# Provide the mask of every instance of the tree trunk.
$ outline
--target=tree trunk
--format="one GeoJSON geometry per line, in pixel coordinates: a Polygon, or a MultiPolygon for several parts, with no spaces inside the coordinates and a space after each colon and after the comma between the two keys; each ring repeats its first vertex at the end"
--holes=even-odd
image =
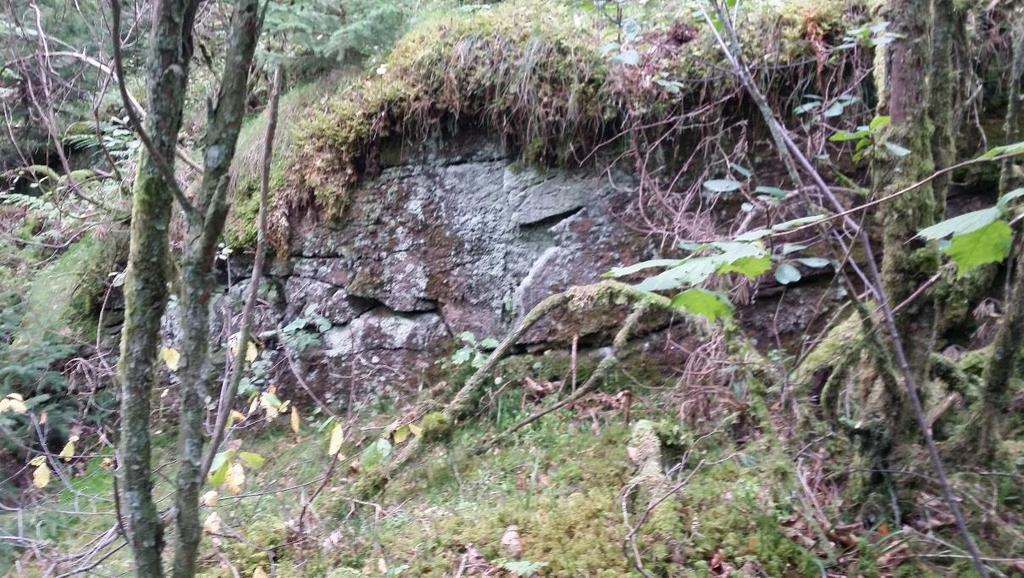
{"type": "MultiPolygon", "coordinates": [[[[928,75],[930,60],[929,30],[930,0],[890,0],[889,18],[899,39],[889,46],[887,68],[889,75],[889,111],[892,121],[891,141],[910,150],[910,154],[901,158],[893,157],[887,161],[887,168],[878,174],[886,190],[899,190],[918,181],[931,174],[934,168],[932,149],[933,126],[929,118],[928,75]]],[[[916,247],[910,243],[919,230],[936,222],[940,206],[932,186],[927,184],[895,199],[885,207],[882,217],[884,225],[883,239],[884,249],[882,270],[883,284],[892,305],[903,303],[922,284],[938,270],[939,256],[935,247],[916,247]]],[[[897,313],[895,321],[900,335],[903,339],[907,357],[917,383],[925,383],[934,342],[935,314],[934,301],[926,295],[916,299],[897,313]]],[[[902,430],[901,424],[911,425],[906,408],[894,407],[897,429],[902,430]]]]}
{"type": "MultiPolygon", "coordinates": [[[[159,338],[160,322],[166,303],[167,267],[169,263],[168,231],[173,201],[172,187],[164,179],[149,151],[143,151],[134,187],[128,264],[125,288],[125,320],[122,332],[118,376],[121,386],[121,411],[120,450],[121,474],[131,547],[137,575],[148,578],[162,576],[161,552],[163,545],[162,528],[152,497],[150,423],[150,402],[159,338]]],[[[148,114],[145,125],[154,147],[153,153],[169,164],[173,163],[181,119],[192,49],[192,28],[198,2],[194,0],[163,0],[155,4],[147,79],[148,114]]]]}
{"type": "Polygon", "coordinates": [[[205,141],[204,174],[195,204],[199,218],[190,221],[183,260],[181,293],[184,366],[179,374],[182,386],[179,423],[179,468],[176,491],[176,542],[173,571],[174,578],[190,578],[195,575],[196,558],[201,535],[198,501],[202,485],[203,421],[211,374],[208,347],[210,339],[209,320],[210,298],[216,282],[214,271],[217,244],[222,234],[228,210],[226,199],[229,180],[228,171],[235,153],[237,139],[245,113],[249,72],[262,21],[257,0],[239,0],[233,13],[226,51],[224,72],[215,107],[211,112],[205,141]]]}
{"type": "MultiPolygon", "coordinates": [[[[1013,53],[1010,74],[1007,108],[1004,126],[1005,137],[1004,142],[1008,144],[1017,142],[1021,140],[1021,128],[1020,124],[1021,106],[1021,93],[1020,86],[1024,72],[1024,8],[1018,8],[1013,11],[1012,36],[1012,47],[1013,53]]],[[[1020,163],[1018,159],[1006,159],[1003,163],[1000,178],[1000,192],[1004,194],[1017,187],[1021,186],[1020,163]]]]}
{"type": "MultiPolygon", "coordinates": [[[[1010,381],[1021,357],[1021,349],[1024,345],[1024,244],[1018,242],[1011,287],[1004,301],[1005,307],[1002,323],[993,343],[992,355],[984,376],[980,410],[973,417],[968,434],[974,438],[970,442],[972,453],[978,463],[988,463],[997,453],[999,442],[999,427],[1006,407],[1010,381]]],[[[1020,116],[1020,83],[1024,74],[1024,16],[1019,8],[1014,14],[1013,30],[1013,52],[1010,85],[1005,123],[1006,143],[1018,142],[1021,138],[1020,116]]],[[[1021,185],[1018,166],[1010,158],[1003,163],[1000,179],[1000,193],[1004,194],[1021,185]]]]}

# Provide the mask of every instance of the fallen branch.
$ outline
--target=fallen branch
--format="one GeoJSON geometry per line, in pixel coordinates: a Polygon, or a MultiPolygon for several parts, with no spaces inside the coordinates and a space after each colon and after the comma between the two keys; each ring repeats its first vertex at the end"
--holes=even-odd
{"type": "Polygon", "coordinates": [[[619,362],[621,353],[634,333],[642,316],[648,311],[648,303],[641,302],[634,306],[633,310],[626,319],[615,337],[611,348],[602,359],[594,371],[583,385],[569,396],[550,406],[535,413],[507,429],[480,448],[480,451],[486,451],[508,436],[549,414],[554,412],[577,401],[598,387],[604,380],[608,374],[619,362]]]}

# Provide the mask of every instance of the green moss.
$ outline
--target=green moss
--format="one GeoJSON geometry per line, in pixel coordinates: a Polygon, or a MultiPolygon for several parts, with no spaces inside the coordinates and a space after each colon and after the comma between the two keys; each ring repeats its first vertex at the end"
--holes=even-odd
{"type": "MultiPolygon", "coordinates": [[[[672,50],[652,49],[644,59],[642,75],[634,67],[615,64],[599,48],[620,34],[605,18],[561,2],[531,0],[489,6],[427,19],[405,36],[390,54],[362,83],[340,93],[324,111],[302,125],[297,135],[297,153],[291,160],[287,184],[281,189],[278,210],[315,205],[328,217],[338,217],[344,210],[352,190],[364,176],[376,173],[384,139],[402,137],[417,140],[444,127],[458,132],[459,126],[483,127],[508,144],[529,162],[568,165],[586,157],[611,134],[619,134],[623,120],[658,120],[687,109],[686,97],[709,98],[708,91],[723,95],[735,91],[735,81],[720,77],[721,54],[711,35],[699,34],[672,50]],[[679,89],[649,81],[653,78],[676,80],[693,94],[678,95],[679,89]]],[[[791,62],[820,54],[823,40],[831,40],[863,17],[861,2],[801,0],[795,3],[765,5],[746,12],[740,26],[755,62],[791,62]]],[[[646,11],[665,15],[665,19],[651,18],[656,38],[662,39],[669,24],[691,22],[693,11],[673,5],[646,11]]],[[[788,99],[792,86],[772,88],[788,99]]],[[[277,243],[285,238],[280,229],[273,235],[277,243]]],[[[646,39],[640,48],[647,53],[646,39]]]]}
{"type": "Polygon", "coordinates": [[[94,339],[93,333],[97,308],[103,297],[103,290],[118,262],[127,255],[127,234],[115,230],[102,240],[87,236],[71,245],[57,260],[34,275],[24,299],[24,315],[13,344],[16,347],[24,347],[59,338],[79,338],[94,339]]]}

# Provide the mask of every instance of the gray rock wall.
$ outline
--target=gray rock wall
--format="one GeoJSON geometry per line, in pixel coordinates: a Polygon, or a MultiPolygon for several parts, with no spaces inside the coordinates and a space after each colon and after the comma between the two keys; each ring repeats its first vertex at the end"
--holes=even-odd
{"type": "MultiPolygon", "coordinates": [[[[611,266],[644,258],[651,252],[646,241],[625,225],[623,217],[631,198],[627,180],[620,176],[619,191],[607,174],[596,171],[543,170],[519,165],[492,141],[481,138],[462,138],[442,145],[435,143],[411,150],[391,151],[392,161],[354,193],[342,220],[326,221],[312,211],[293,222],[291,259],[276,266],[273,280],[281,289],[275,315],[264,315],[263,324],[287,323],[298,317],[323,316],[331,325],[322,335],[322,346],[306,353],[317,362],[306,364],[330,390],[335,382],[355,379],[364,387],[411,385],[428,380],[424,376],[438,358],[451,349],[453,336],[468,330],[480,338],[502,336],[519,317],[548,295],[573,285],[594,282],[611,266]]],[[[541,326],[525,340],[541,348],[546,342],[563,341],[578,329],[566,320],[541,326]]]]}

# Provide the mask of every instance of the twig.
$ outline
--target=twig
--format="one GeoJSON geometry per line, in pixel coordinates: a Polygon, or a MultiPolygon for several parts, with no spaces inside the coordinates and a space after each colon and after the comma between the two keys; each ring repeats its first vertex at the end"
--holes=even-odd
{"type": "Polygon", "coordinates": [[[125,81],[120,33],[121,11],[120,0],[110,0],[112,16],[111,27],[115,75],[126,113],[136,133],[148,152],[150,157],[157,167],[162,179],[170,190],[178,202],[183,212],[190,221],[199,218],[197,211],[182,190],[174,174],[173,168],[157,149],[146,131],[140,118],[132,103],[125,81]]]}
{"type": "Polygon", "coordinates": [[[223,439],[232,403],[240,383],[247,354],[255,305],[259,296],[259,288],[262,277],[266,252],[270,171],[274,148],[274,140],[277,124],[282,70],[280,66],[275,69],[269,105],[267,131],[263,152],[261,172],[261,182],[257,240],[254,263],[243,310],[240,331],[230,376],[222,388],[219,399],[217,415],[208,450],[204,457],[201,476],[205,478],[211,468],[214,456],[223,439]]]}

